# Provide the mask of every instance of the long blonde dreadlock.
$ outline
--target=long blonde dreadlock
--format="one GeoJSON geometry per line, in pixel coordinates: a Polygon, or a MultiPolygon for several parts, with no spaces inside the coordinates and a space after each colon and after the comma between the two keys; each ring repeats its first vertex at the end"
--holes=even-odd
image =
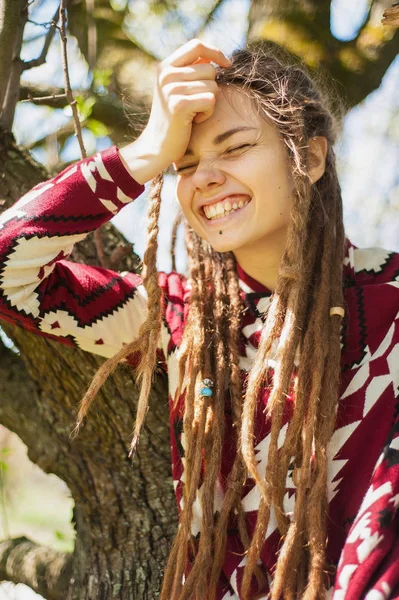
{"type": "MultiPolygon", "coordinates": [[[[327,499],[327,446],[334,429],[340,371],[340,318],[328,315],[330,306],[343,306],[342,273],[345,241],[340,186],[337,178],[333,146],[336,131],[335,122],[325,100],[303,67],[287,59],[281,50],[273,46],[267,48],[255,47],[235,51],[231,67],[218,71],[217,80],[220,86],[235,87],[252,99],[259,112],[275,126],[285,145],[293,177],[293,204],[285,248],[278,271],[278,280],[266,314],[258,349],[243,391],[241,383],[238,346],[243,306],[234,256],[231,252],[217,253],[188,227],[187,239],[190,291],[189,310],[180,350],[178,397],[185,388],[183,430],[186,442],[185,459],[184,506],[164,577],[161,600],[213,600],[224,558],[229,518],[233,513],[247,558],[240,595],[248,600],[253,574],[261,587],[266,579],[258,563],[273,506],[282,540],[273,579],[271,598],[315,600],[324,594],[327,499]],[[270,388],[270,394],[265,418],[272,424],[266,473],[258,473],[254,447],[254,424],[257,402],[262,385],[270,388]],[[227,481],[222,507],[215,512],[215,488],[221,465],[226,401],[230,403],[235,435],[236,457],[227,481]],[[253,537],[248,534],[241,499],[242,488],[248,472],[262,493],[253,537]],[[308,174],[308,141],[315,136],[325,136],[328,142],[325,173],[313,186],[308,174]],[[287,473],[291,462],[297,467],[299,475],[293,518],[289,521],[282,507],[287,473]],[[202,526],[198,543],[194,543],[191,532],[193,509],[201,477],[202,526]],[[281,448],[279,438],[286,399],[289,393],[294,393],[294,409],[281,448]],[[198,394],[202,380],[210,376],[215,381],[215,394],[210,398],[198,394]],[[268,360],[273,344],[277,344],[274,373],[271,381],[268,360]],[[297,367],[294,361],[299,351],[300,358],[297,367]],[[188,560],[192,567],[187,575],[188,560]]],[[[149,203],[149,240],[144,259],[143,281],[149,296],[149,312],[136,340],[124,348],[100,368],[81,404],[78,421],[82,420],[101,385],[118,364],[134,352],[140,351],[141,359],[137,373],[142,383],[132,449],[136,443],[144,420],[156,358],[156,349],[161,327],[161,296],[156,269],[157,234],[162,176],[155,180],[149,203]]]]}

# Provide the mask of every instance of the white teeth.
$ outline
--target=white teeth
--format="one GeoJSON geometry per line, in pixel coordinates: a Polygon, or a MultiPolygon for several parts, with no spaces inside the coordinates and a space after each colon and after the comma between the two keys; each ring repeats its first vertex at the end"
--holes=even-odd
{"type": "Polygon", "coordinates": [[[215,205],[207,206],[204,207],[204,211],[206,216],[209,220],[213,220],[232,213],[232,212],[245,206],[251,201],[249,200],[240,200],[238,203],[234,201],[233,205],[230,201],[225,202],[225,205],[221,202],[215,205]]]}

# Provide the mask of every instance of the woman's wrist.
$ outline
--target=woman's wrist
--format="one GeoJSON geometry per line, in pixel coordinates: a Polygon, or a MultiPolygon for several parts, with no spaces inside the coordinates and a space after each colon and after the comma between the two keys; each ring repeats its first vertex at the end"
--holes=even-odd
{"type": "Polygon", "coordinates": [[[145,184],[169,166],[164,164],[164,162],[157,151],[153,142],[149,141],[147,136],[142,135],[133,142],[119,149],[119,155],[125,167],[134,179],[140,184],[145,184]]]}

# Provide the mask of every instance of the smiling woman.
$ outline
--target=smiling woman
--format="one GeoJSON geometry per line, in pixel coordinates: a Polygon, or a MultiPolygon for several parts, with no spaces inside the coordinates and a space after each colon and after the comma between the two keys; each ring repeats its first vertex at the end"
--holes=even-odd
{"type": "Polygon", "coordinates": [[[276,282],[278,265],[284,248],[292,202],[292,183],[284,144],[272,124],[257,114],[250,98],[237,89],[223,88],[219,92],[214,113],[205,122],[193,125],[189,150],[176,166],[178,176],[176,192],[183,214],[197,235],[209,242],[213,249],[220,252],[233,251],[238,262],[247,273],[268,287],[274,289],[276,282]],[[261,266],[257,260],[257,256],[262,256],[261,266]],[[232,122],[238,125],[230,128],[232,122]]]}
{"type": "Polygon", "coordinates": [[[160,600],[253,600],[257,598],[320,600],[329,592],[335,599],[399,598],[399,542],[395,533],[399,493],[398,420],[395,397],[398,372],[399,329],[397,324],[399,255],[384,249],[358,249],[344,235],[340,186],[336,171],[334,148],[337,125],[326,100],[302,65],[292,63],[276,46],[238,49],[229,60],[216,48],[194,39],[180,48],[159,65],[149,123],[139,138],[120,151],[115,147],[73,165],[53,179],[37,186],[2,216],[0,315],[31,330],[106,357],[81,403],[77,427],[81,424],[100,386],[121,361],[131,363],[141,386],[132,450],[136,448],[147,409],[154,370],[157,365],[168,373],[173,476],[180,523],[165,572],[160,600]],[[100,226],[142,192],[148,180],[154,179],[148,210],[149,235],[142,277],[72,263],[64,259],[75,243],[100,226]],[[190,276],[156,272],[157,239],[163,171],[173,164],[177,172],[176,193],[185,219],[190,276]]]}

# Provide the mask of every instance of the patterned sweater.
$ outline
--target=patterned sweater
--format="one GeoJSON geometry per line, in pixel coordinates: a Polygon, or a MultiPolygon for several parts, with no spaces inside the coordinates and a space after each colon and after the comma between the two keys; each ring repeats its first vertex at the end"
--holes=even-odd
{"type": "MultiPolygon", "coordinates": [[[[336,600],[380,600],[399,597],[399,444],[399,321],[399,254],[378,248],[358,249],[347,239],[344,263],[344,287],[346,315],[342,323],[341,386],[336,428],[329,446],[328,487],[329,506],[327,555],[329,563],[336,567],[336,575],[327,596],[336,600]]],[[[145,189],[132,179],[119,158],[118,149],[114,147],[67,168],[53,179],[39,184],[0,217],[0,317],[36,333],[109,358],[124,344],[135,338],[146,313],[146,294],[138,275],[71,263],[66,259],[74,244],[104,223],[145,189]]],[[[188,286],[184,277],[174,272],[168,274],[161,272],[158,279],[165,298],[159,356],[168,376],[170,399],[174,396],[178,375],[177,354],[187,313],[188,286]]],[[[240,284],[246,309],[241,323],[240,366],[245,377],[256,352],[265,312],[272,292],[250,277],[239,267],[240,284]]],[[[245,559],[236,530],[232,527],[229,532],[226,554],[218,592],[218,600],[240,600],[240,587],[245,559]]],[[[170,409],[170,427],[174,485],[179,509],[181,505],[184,474],[184,441],[181,411],[170,409]]],[[[260,473],[264,474],[269,441],[269,427],[261,415],[268,393],[261,391],[255,443],[260,473]]],[[[230,416],[226,414],[226,432],[219,484],[215,490],[215,511],[223,498],[225,478],[234,459],[230,416]]],[[[260,493],[249,477],[241,495],[250,531],[254,528],[260,493]]],[[[266,572],[272,573],[279,536],[272,514],[261,557],[266,572]]],[[[287,514],[292,513],[295,500],[295,484],[289,471],[284,506],[287,514]]],[[[194,535],[201,531],[201,486],[196,498],[192,529],[194,535]]]]}

